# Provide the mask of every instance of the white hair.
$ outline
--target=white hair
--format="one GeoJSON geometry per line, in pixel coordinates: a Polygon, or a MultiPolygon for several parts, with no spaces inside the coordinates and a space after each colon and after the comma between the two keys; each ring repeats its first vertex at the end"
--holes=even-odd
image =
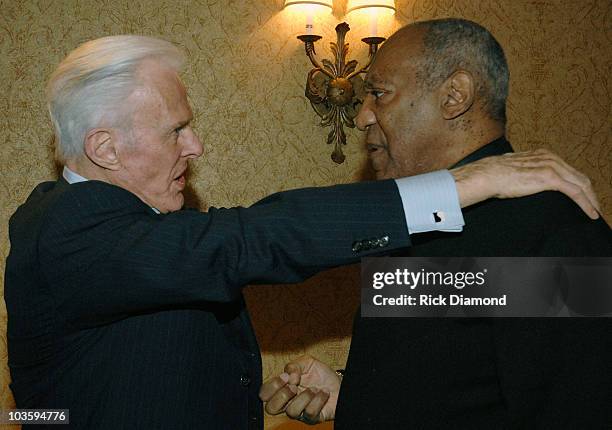
{"type": "Polygon", "coordinates": [[[84,155],[84,140],[88,131],[97,127],[124,124],[126,113],[122,108],[123,102],[139,84],[137,73],[139,64],[146,59],[152,58],[179,72],[184,62],[184,56],[178,48],[171,43],[157,38],[132,35],[120,35],[100,38],[84,43],[70,53],[59,65],[50,77],[47,87],[47,100],[49,112],[56,132],[56,157],[61,162],[84,155]]]}

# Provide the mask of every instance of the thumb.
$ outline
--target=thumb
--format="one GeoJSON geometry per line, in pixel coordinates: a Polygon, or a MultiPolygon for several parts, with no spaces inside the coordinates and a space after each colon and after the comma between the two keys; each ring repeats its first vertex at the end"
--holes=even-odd
{"type": "Polygon", "coordinates": [[[314,358],[309,355],[303,355],[288,363],[286,365],[284,369],[285,373],[289,374],[289,379],[288,384],[299,385],[300,381],[302,375],[308,373],[314,362],[314,358]]]}

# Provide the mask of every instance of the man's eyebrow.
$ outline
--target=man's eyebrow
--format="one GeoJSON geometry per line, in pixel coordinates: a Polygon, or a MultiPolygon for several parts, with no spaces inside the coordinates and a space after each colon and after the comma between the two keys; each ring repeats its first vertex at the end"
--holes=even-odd
{"type": "Polygon", "coordinates": [[[365,89],[369,90],[369,89],[385,87],[386,85],[387,84],[383,81],[371,80],[373,81],[367,80],[364,84],[365,89]]]}
{"type": "Polygon", "coordinates": [[[379,86],[385,86],[387,82],[379,76],[375,74],[373,75],[368,75],[365,80],[364,84],[366,88],[371,88],[379,86]]]}

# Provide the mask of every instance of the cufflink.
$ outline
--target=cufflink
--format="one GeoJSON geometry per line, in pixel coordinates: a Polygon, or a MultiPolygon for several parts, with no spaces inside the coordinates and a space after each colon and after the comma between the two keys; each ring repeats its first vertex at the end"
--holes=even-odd
{"type": "Polygon", "coordinates": [[[356,253],[369,250],[376,248],[383,248],[387,246],[390,242],[389,236],[385,235],[378,238],[374,238],[355,241],[352,245],[352,251],[356,253]]]}
{"type": "Polygon", "coordinates": [[[445,213],[442,211],[439,210],[434,212],[433,211],[433,215],[434,223],[437,224],[445,221],[445,213]]]}

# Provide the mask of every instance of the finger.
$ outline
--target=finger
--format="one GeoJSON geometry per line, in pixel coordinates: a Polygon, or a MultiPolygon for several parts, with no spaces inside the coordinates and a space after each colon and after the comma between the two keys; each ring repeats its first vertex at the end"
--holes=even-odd
{"type": "Polygon", "coordinates": [[[266,404],[265,409],[269,414],[275,415],[284,412],[287,406],[292,399],[296,396],[297,392],[297,388],[292,385],[286,385],[276,392],[270,399],[266,404]]]}
{"type": "Polygon", "coordinates": [[[310,402],[315,396],[318,390],[314,389],[307,389],[294,398],[286,407],[286,414],[292,418],[297,419],[302,413],[310,402]]]}
{"type": "Polygon", "coordinates": [[[288,383],[294,385],[300,385],[302,373],[299,371],[290,371],[288,375],[288,383]]]}
{"type": "Polygon", "coordinates": [[[303,355],[290,362],[286,365],[284,370],[289,376],[289,383],[291,384],[300,385],[300,380],[302,375],[308,372],[314,361],[313,357],[309,355],[303,355]]]}
{"type": "MultiPolygon", "coordinates": [[[[596,194],[588,177],[567,163],[556,154],[550,153],[549,157],[547,161],[547,165],[555,170],[564,181],[569,182],[580,187],[580,191],[588,200],[590,204],[596,211],[600,212],[601,208],[596,194]]],[[[572,188],[570,186],[567,191],[572,192],[572,188]]],[[[584,211],[590,215],[586,210],[584,211]]]]}
{"type": "MultiPolygon", "coordinates": [[[[557,155],[547,150],[540,149],[536,151],[520,153],[518,159],[524,167],[541,168],[543,167],[551,169],[560,177],[561,181],[568,182],[571,184],[559,182],[556,189],[571,197],[591,218],[598,218],[597,212],[601,212],[601,208],[596,194],[588,177],[570,165],[557,155]],[[580,188],[580,193],[576,191],[571,185],[572,183],[580,188]],[[589,201],[586,205],[584,202],[584,197],[589,201]],[[537,157],[530,155],[535,153],[537,157]]],[[[542,174],[546,174],[547,170],[542,170],[542,174]]],[[[549,186],[552,183],[547,182],[549,186]]]]}
{"type": "Polygon", "coordinates": [[[594,206],[593,202],[589,196],[585,193],[583,189],[576,185],[570,182],[562,180],[557,190],[565,194],[575,202],[591,219],[595,219],[599,218],[598,208],[594,206]]]}
{"type": "Polygon", "coordinates": [[[272,396],[279,390],[287,384],[289,378],[287,374],[285,373],[271,379],[262,385],[259,392],[259,396],[261,400],[265,402],[269,401],[272,396]]]}
{"type": "Polygon", "coordinates": [[[305,415],[310,418],[318,421],[320,420],[322,421],[326,419],[320,413],[330,397],[330,393],[326,391],[320,390],[309,403],[304,410],[305,415]]]}
{"type": "MultiPolygon", "coordinates": [[[[584,175],[577,171],[573,171],[571,176],[566,176],[562,175],[563,179],[572,183],[580,187],[580,191],[588,200],[590,204],[597,212],[601,212],[601,208],[596,194],[592,186],[590,179],[584,175]]],[[[568,166],[568,168],[573,170],[572,166],[568,166]]]]}
{"type": "Polygon", "coordinates": [[[501,163],[495,163],[494,157],[491,157],[491,166],[496,167],[494,171],[499,171],[503,164],[510,168],[508,176],[519,174],[517,182],[521,186],[517,188],[498,188],[498,197],[504,198],[513,197],[518,197],[549,190],[560,191],[572,199],[590,218],[595,219],[599,217],[600,206],[589,179],[566,163],[557,155],[545,150],[536,150],[538,151],[501,155],[501,163]]]}
{"type": "Polygon", "coordinates": [[[534,171],[539,177],[539,187],[538,191],[555,190],[563,193],[570,198],[592,219],[597,219],[599,216],[597,199],[587,178],[581,186],[574,182],[579,182],[574,175],[572,180],[566,179],[572,176],[570,172],[553,163],[554,164],[546,164],[545,167],[540,166],[534,171]],[[587,189],[591,191],[587,193],[587,189]]]}

